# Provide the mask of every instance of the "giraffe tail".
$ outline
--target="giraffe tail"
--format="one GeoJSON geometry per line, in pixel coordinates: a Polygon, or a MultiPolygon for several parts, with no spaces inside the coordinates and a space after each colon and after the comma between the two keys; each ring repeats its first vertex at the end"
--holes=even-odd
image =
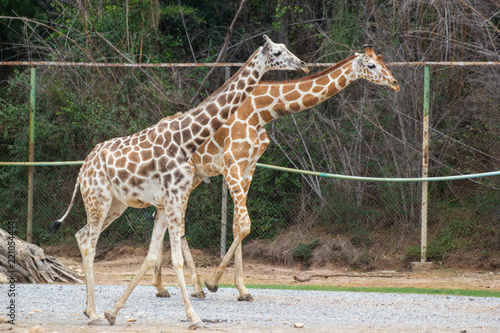
{"type": "Polygon", "coordinates": [[[77,191],[78,193],[79,185],[79,178],[76,182],[72,197],[70,204],[65,213],[61,219],[55,221],[52,226],[50,235],[52,235],[57,232],[65,218],[68,216],[75,202],[77,191]]]}

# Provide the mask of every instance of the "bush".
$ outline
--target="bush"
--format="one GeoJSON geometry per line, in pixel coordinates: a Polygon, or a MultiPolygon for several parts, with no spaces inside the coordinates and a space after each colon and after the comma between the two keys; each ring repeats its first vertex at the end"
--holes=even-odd
{"type": "Polygon", "coordinates": [[[322,241],[318,238],[315,239],[308,243],[299,243],[295,249],[293,250],[293,254],[294,258],[303,261],[307,261],[312,257],[313,253],[316,248],[321,242],[322,241]]]}

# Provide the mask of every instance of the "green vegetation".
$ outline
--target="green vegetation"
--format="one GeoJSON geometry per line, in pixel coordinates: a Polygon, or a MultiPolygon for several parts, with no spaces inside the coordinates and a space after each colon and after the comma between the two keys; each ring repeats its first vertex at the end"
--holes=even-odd
{"type": "Polygon", "coordinates": [[[315,248],[321,243],[320,239],[317,238],[308,243],[299,243],[295,249],[293,251],[293,255],[295,259],[306,261],[310,258],[311,258],[315,248]]]}
{"type": "MultiPolygon", "coordinates": [[[[262,43],[261,35],[265,33],[307,62],[336,62],[363,50],[363,44],[370,42],[386,61],[498,61],[498,17],[483,20],[498,8],[488,2],[474,3],[474,11],[462,3],[437,2],[413,4],[405,0],[392,3],[341,0],[265,1],[249,0],[244,6],[229,39],[229,46],[223,58],[231,62],[244,62],[262,43]]],[[[215,62],[225,40],[227,29],[239,6],[239,1],[126,1],[108,0],[84,3],[23,0],[0,2],[0,16],[25,17],[31,22],[19,19],[0,19],[0,61],[25,60],[126,63],[215,62]]],[[[365,82],[356,82],[336,96],[307,112],[283,118],[266,126],[271,143],[259,162],[324,172],[379,177],[417,177],[421,174],[422,100],[423,75],[420,67],[388,66],[403,88],[398,94],[384,87],[365,82]]],[[[37,77],[37,107],[35,137],[35,160],[40,161],[82,160],[95,145],[110,138],[128,135],[148,127],[162,118],[190,108],[189,102],[208,72],[209,68],[115,68],[49,67],[39,66],[37,77]]],[[[382,184],[342,181],[256,169],[247,202],[253,230],[248,239],[276,239],[285,229],[296,228],[300,234],[319,229],[326,235],[346,237],[369,256],[373,249],[411,258],[419,258],[420,184],[382,184]]],[[[431,67],[431,112],[430,177],[500,170],[500,94],[499,67],[443,67],[431,67]]],[[[457,253],[474,253],[485,260],[493,260],[500,255],[500,178],[429,183],[429,258],[444,262],[457,253]]],[[[47,237],[52,221],[61,216],[68,205],[79,167],[36,167],[34,238],[38,244],[74,243],[73,234],[83,226],[86,216],[80,199],[57,236],[47,237]]],[[[28,66],[0,66],[0,161],[28,161],[29,71],[28,66]]],[[[221,177],[201,186],[191,195],[186,218],[186,234],[192,247],[217,252],[220,237],[221,177]]],[[[10,221],[17,221],[18,236],[25,237],[27,174],[26,167],[0,167],[0,229],[10,221]]],[[[110,244],[125,242],[147,244],[151,233],[153,208],[142,210],[129,209],[102,234],[101,241],[110,244]]],[[[207,82],[197,103],[223,83],[223,70],[217,69],[207,82]]],[[[297,258],[305,260],[312,255],[314,244],[303,244],[295,249],[297,258]]],[[[300,77],[295,73],[268,73],[266,79],[283,79],[300,77]]],[[[227,223],[231,225],[233,210],[230,199],[227,223]]]]}
{"type": "MultiPolygon", "coordinates": [[[[340,292],[338,291],[357,292],[386,293],[419,294],[447,295],[458,296],[483,297],[493,297],[500,298],[500,291],[479,290],[469,289],[441,289],[419,288],[382,287],[353,287],[331,286],[309,285],[270,285],[250,284],[245,287],[252,289],[267,289],[290,290],[306,290],[327,291],[340,292]]],[[[227,288],[234,287],[231,285],[221,285],[218,287],[227,288]]]]}

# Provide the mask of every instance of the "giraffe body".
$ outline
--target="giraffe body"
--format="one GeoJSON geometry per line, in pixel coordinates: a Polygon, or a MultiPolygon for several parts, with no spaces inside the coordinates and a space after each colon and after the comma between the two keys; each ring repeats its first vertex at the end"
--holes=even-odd
{"type": "MultiPolygon", "coordinates": [[[[87,288],[87,307],[84,313],[90,319],[89,324],[96,324],[100,322],[95,306],[93,271],[93,262],[99,234],[104,230],[129,207],[141,208],[153,205],[158,207],[148,253],[144,262],[134,278],[123,294],[116,302],[111,310],[105,312],[105,316],[111,324],[115,323],[117,313],[124,305],[128,297],[143,276],[151,267],[160,265],[163,239],[168,228],[172,252],[172,261],[181,289],[187,315],[193,327],[204,326],[190,303],[182,270],[183,263],[181,238],[184,234],[183,214],[182,210],[183,202],[192,182],[193,173],[189,160],[192,155],[237,109],[257,85],[263,74],[271,69],[294,70],[308,72],[306,64],[289,52],[283,44],[275,44],[265,36],[266,43],[255,52],[232,78],[197,107],[186,112],[162,119],[156,124],[140,132],[125,137],[112,139],[97,145],[86,158],[80,170],[70,206],[62,218],[54,224],[53,231],[57,229],[69,213],[79,188],[81,192],[87,214],[87,224],[75,234],[82,256],[87,288]]],[[[155,280],[155,285],[165,296],[169,293],[160,285],[161,281],[155,280]]]]}
{"type": "MultiPolygon", "coordinates": [[[[216,291],[221,277],[231,257],[235,253],[235,285],[239,292],[239,300],[253,300],[243,283],[241,241],[249,234],[251,224],[246,205],[247,195],[257,161],[269,145],[269,140],[264,126],[272,120],[308,109],[328,99],[356,80],[362,78],[377,84],[388,86],[396,92],[400,89],[398,84],[384,64],[382,58],[374,54],[373,49],[367,46],[364,54],[356,54],[317,74],[297,80],[285,82],[261,82],[233,116],[206,141],[193,155],[191,160],[194,176],[190,191],[194,190],[204,178],[223,174],[234,202],[234,216],[233,225],[234,241],[220,264],[212,276],[205,284],[209,290],[216,291]]],[[[202,285],[198,281],[195,285],[195,289],[202,285]]],[[[187,260],[189,267],[195,266],[187,260]]],[[[188,248],[186,244],[183,248],[188,248]]]]}

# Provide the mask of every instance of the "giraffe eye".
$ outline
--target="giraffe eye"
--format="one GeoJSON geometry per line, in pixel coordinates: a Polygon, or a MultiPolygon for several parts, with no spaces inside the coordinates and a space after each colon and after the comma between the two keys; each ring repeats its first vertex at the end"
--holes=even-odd
{"type": "Polygon", "coordinates": [[[277,51],[272,54],[275,56],[280,56],[281,55],[281,51],[277,51]]]}
{"type": "Polygon", "coordinates": [[[373,64],[368,64],[368,66],[367,67],[371,69],[373,69],[377,66],[373,64]]]}

